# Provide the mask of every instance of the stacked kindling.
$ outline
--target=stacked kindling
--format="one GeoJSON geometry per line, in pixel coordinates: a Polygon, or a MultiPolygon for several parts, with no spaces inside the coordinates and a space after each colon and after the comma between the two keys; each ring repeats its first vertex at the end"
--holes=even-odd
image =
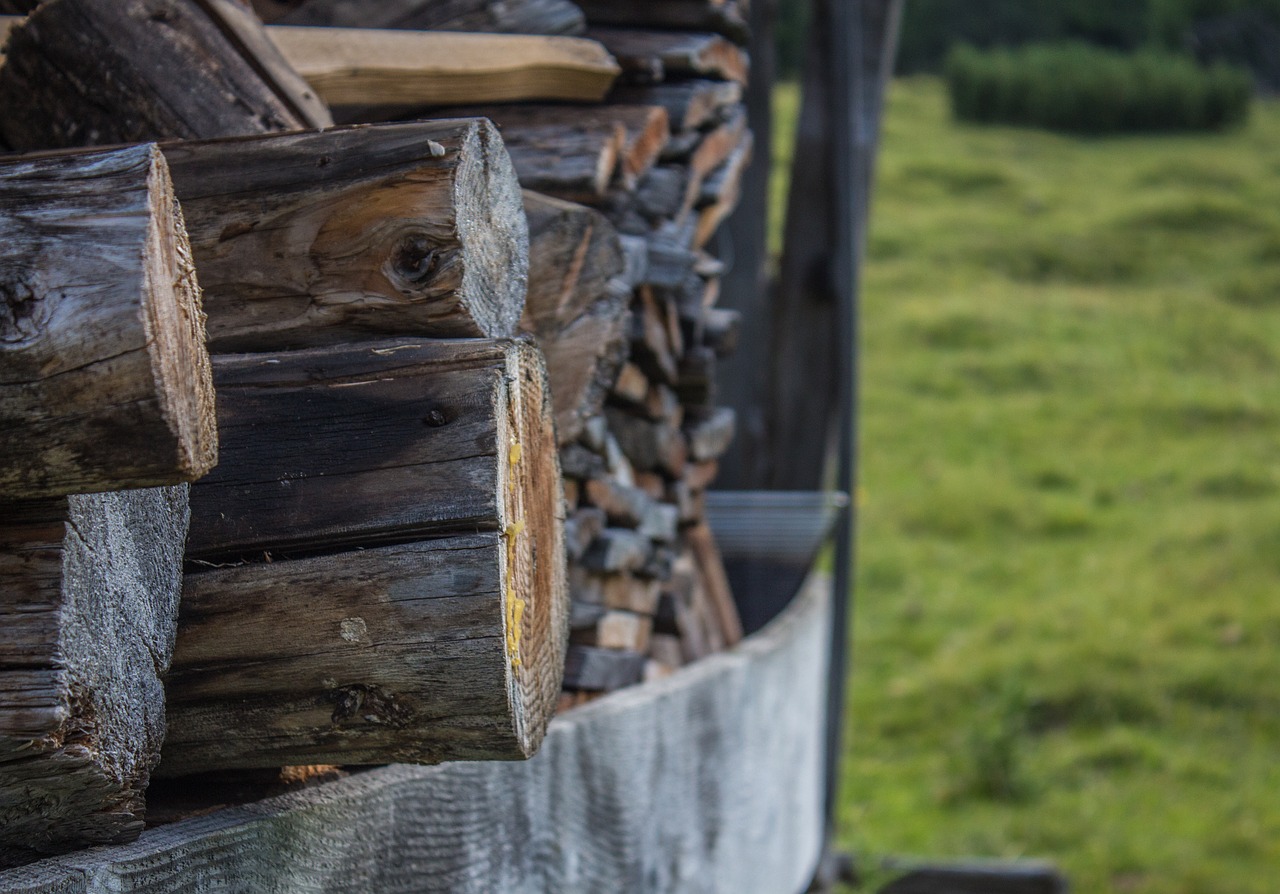
{"type": "Polygon", "coordinates": [[[0,226],[6,234],[0,301],[0,499],[0,572],[0,865],[138,834],[143,792],[158,758],[160,774],[299,764],[522,758],[536,750],[557,702],[568,634],[562,489],[544,358],[532,341],[515,337],[524,307],[529,245],[521,191],[499,134],[479,118],[307,131],[331,123],[328,110],[281,56],[260,24],[233,0],[151,0],[143,5],[50,0],[13,29],[0,79],[6,142],[24,150],[178,136],[188,142],[42,156],[0,164],[0,226]],[[191,490],[189,539],[187,486],[83,496],[88,491],[192,481],[210,470],[191,490]]]}

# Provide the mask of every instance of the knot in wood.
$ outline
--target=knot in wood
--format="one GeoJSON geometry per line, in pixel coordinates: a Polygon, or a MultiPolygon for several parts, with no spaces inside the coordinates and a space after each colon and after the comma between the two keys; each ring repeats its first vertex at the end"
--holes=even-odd
{"type": "Polygon", "coordinates": [[[424,234],[419,233],[406,236],[401,240],[393,258],[393,268],[398,276],[415,286],[425,284],[435,273],[437,266],[437,252],[428,237],[424,234]]]}
{"type": "Polygon", "coordinates": [[[431,409],[424,418],[424,423],[432,427],[441,427],[448,423],[448,419],[444,413],[438,409],[431,409]]]}
{"type": "Polygon", "coordinates": [[[49,310],[43,297],[36,292],[25,278],[6,278],[0,279],[0,342],[13,346],[28,344],[40,335],[48,321],[49,310]]]}
{"type": "Polygon", "coordinates": [[[413,721],[412,712],[398,701],[395,695],[375,685],[354,684],[341,687],[328,694],[328,698],[336,703],[331,719],[333,726],[339,728],[367,724],[403,729],[413,721]]]}

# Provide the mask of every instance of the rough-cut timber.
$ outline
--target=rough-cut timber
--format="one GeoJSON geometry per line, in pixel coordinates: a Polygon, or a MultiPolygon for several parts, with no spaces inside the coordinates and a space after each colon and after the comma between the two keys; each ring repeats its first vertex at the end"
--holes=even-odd
{"type": "Polygon", "coordinates": [[[216,351],[271,349],[327,343],[371,333],[461,337],[504,337],[513,335],[523,309],[529,240],[516,177],[500,137],[487,120],[460,119],[360,127],[166,146],[165,150],[184,210],[205,297],[210,345],[216,351]]]}
{"type": "Polygon", "coordinates": [[[193,526],[187,557],[198,558],[186,580],[174,670],[169,679],[170,722],[162,773],[177,774],[210,769],[298,764],[526,757],[536,749],[556,703],[567,633],[562,497],[541,355],[529,342],[396,340],[268,355],[228,355],[215,358],[224,453],[218,473],[193,492],[193,526]],[[260,560],[265,552],[273,561],[217,561],[229,554],[260,560]]]}
{"type": "Polygon", "coordinates": [[[93,844],[133,840],[142,829],[143,793],[158,755],[166,718],[161,678],[169,664],[181,581],[182,545],[186,530],[186,485],[13,503],[0,505],[0,866],[93,844]]]}
{"type": "Polygon", "coordinates": [[[0,70],[0,105],[7,111],[0,122],[4,139],[17,150],[121,143],[166,138],[196,139],[321,127],[333,123],[328,111],[277,52],[255,18],[235,0],[147,0],[105,3],[94,0],[49,0],[10,33],[5,64],[0,70]]]}
{"type": "Polygon", "coordinates": [[[221,455],[220,465],[192,489],[188,558],[211,560],[344,548],[478,530],[502,531],[532,513],[529,524],[537,537],[559,531],[552,519],[560,508],[559,483],[542,480],[555,468],[551,418],[542,356],[530,342],[503,340],[431,340],[406,338],[274,353],[214,356],[221,455]]]}
{"type": "Polygon", "coordinates": [[[275,13],[269,20],[294,25],[498,33],[558,35],[580,34],[584,27],[584,17],[579,7],[568,0],[380,0],[376,4],[364,0],[310,0],[285,13],[275,13]]]}
{"type": "Polygon", "coordinates": [[[540,754],[530,761],[385,767],[317,787],[147,830],[137,843],[65,857],[0,875],[0,886],[17,894],[105,894],[123,891],[146,894],[215,888],[229,878],[243,891],[307,890],[436,894],[597,894],[601,892],[676,891],[688,894],[803,891],[810,882],[823,847],[822,771],[829,581],[818,580],[776,622],[731,653],[716,656],[651,685],[620,691],[555,718],[540,754]]]}
{"type": "Polygon", "coordinates": [[[594,102],[602,100],[620,71],[612,57],[595,41],[571,37],[272,26],[268,32],[288,61],[329,104],[336,106],[412,108],[485,102],[517,102],[537,99],[594,102]]]}
{"type": "Polygon", "coordinates": [[[217,461],[213,392],[197,286],[180,209],[176,204],[165,161],[153,143],[123,149],[0,162],[0,497],[37,497],[172,484],[200,477],[217,461]]]}
{"type": "Polygon", "coordinates": [[[626,75],[636,74],[647,81],[656,71],[656,81],[672,78],[703,77],[732,81],[742,85],[747,83],[749,64],[746,51],[717,34],[618,28],[591,28],[586,35],[600,42],[616,57],[626,75]]]}

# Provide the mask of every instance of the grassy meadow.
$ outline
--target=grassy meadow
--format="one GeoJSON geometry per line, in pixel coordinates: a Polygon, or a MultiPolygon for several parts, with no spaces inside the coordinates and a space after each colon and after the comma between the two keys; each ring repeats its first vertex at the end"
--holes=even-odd
{"type": "MultiPolygon", "coordinates": [[[[1280,104],[1260,104],[1246,128],[1221,135],[1080,139],[1027,130],[962,126],[951,121],[939,81],[910,78],[894,85],[887,112],[864,284],[860,563],[839,839],[865,862],[885,854],[1053,859],[1071,876],[1074,891],[1156,894],[1273,894],[1280,889],[1280,104]]],[[[783,121],[794,111],[795,92],[783,87],[778,98],[783,121]]]]}

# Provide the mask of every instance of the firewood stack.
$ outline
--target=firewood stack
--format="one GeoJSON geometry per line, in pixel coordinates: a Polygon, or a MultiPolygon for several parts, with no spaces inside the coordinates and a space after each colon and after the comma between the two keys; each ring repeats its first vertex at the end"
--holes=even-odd
{"type": "Polygon", "coordinates": [[[741,15],[734,0],[570,3],[564,0],[259,0],[256,16],[237,0],[14,0],[0,74],[0,137],[13,151],[60,151],[0,164],[0,227],[8,228],[0,296],[0,775],[0,865],[138,834],[148,776],[261,767],[529,757],[554,712],[735,644],[742,633],[701,501],[734,430],[733,411],[715,406],[714,361],[733,347],[736,317],[715,307],[721,265],[710,251],[752,148],[740,98],[747,71],[741,15]],[[128,220],[99,245],[101,220],[128,220]]]}

